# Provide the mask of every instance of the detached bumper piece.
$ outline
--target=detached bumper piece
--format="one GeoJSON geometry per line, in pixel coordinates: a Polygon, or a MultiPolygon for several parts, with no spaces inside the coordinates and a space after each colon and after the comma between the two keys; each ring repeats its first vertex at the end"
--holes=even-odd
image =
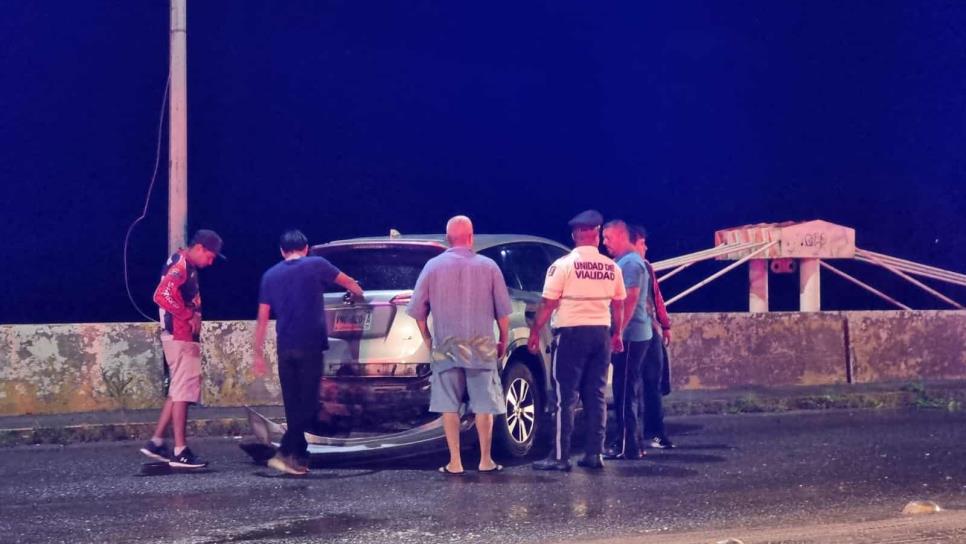
{"type": "MultiPolygon", "coordinates": [[[[445,450],[445,438],[441,417],[426,423],[400,432],[344,438],[319,436],[311,433],[305,433],[312,464],[330,464],[344,462],[361,462],[404,458],[445,450]]],[[[240,444],[240,448],[252,457],[256,463],[264,463],[274,455],[280,440],[286,429],[284,424],[276,423],[249,407],[245,407],[254,438],[240,444]]],[[[474,429],[474,417],[471,415],[461,418],[461,433],[474,429]]]]}

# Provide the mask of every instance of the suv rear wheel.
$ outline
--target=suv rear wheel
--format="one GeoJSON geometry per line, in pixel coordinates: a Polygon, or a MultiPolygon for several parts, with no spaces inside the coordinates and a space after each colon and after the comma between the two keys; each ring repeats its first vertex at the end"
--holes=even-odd
{"type": "Polygon", "coordinates": [[[507,456],[519,458],[524,457],[529,453],[540,430],[542,407],[542,399],[538,383],[527,365],[520,361],[511,361],[504,372],[502,382],[506,406],[506,415],[496,418],[494,426],[495,442],[499,452],[507,456]]]}

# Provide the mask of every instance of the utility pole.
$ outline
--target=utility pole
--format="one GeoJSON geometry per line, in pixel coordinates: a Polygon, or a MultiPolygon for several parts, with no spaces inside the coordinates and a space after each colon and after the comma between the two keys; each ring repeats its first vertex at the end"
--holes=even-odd
{"type": "Polygon", "coordinates": [[[169,122],[169,192],[168,215],[168,254],[172,254],[185,245],[187,222],[187,133],[186,20],[187,0],[170,0],[170,46],[169,59],[170,81],[169,122]]]}

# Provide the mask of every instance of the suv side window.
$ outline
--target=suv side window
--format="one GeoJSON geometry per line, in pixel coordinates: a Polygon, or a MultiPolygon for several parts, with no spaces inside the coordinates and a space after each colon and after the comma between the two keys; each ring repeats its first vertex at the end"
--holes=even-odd
{"type": "Polygon", "coordinates": [[[549,255],[550,260],[550,264],[569,253],[569,251],[559,247],[552,245],[547,244],[543,246],[549,255]]]}
{"type": "Polygon", "coordinates": [[[509,261],[510,267],[514,271],[523,290],[540,293],[543,289],[546,272],[550,264],[549,256],[540,243],[520,243],[505,246],[504,251],[505,258],[509,261]]]}
{"type": "Polygon", "coordinates": [[[509,264],[509,254],[505,246],[496,246],[487,249],[480,252],[480,254],[493,260],[498,266],[504,278],[505,283],[509,289],[521,289],[519,281],[516,275],[511,268],[509,264]]]}

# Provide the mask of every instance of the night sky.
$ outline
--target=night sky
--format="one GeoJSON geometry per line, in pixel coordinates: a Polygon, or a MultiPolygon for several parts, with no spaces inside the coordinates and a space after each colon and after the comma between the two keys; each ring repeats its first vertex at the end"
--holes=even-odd
{"type": "MultiPolygon", "coordinates": [[[[567,240],[566,220],[589,206],[649,227],[652,261],[710,247],[716,229],[756,222],[822,219],[855,227],[859,246],[966,273],[966,2],[757,1],[658,2],[327,2],[203,0],[188,3],[189,229],[213,228],[223,235],[229,260],[201,273],[207,319],[254,318],[259,277],[277,258],[277,236],[290,225],[302,228],[314,242],[389,232],[439,232],[452,214],[468,213],[480,232],[516,232],[567,240]]],[[[6,252],[0,292],[0,323],[140,321],[124,291],[121,254],[126,227],[140,214],[152,172],[168,51],[168,1],[63,1],[5,0],[0,27],[0,229],[6,252]]],[[[167,159],[164,151],[148,217],[134,232],[129,264],[132,289],[139,304],[154,316],[150,296],[166,253],[167,159]]],[[[678,311],[747,309],[746,272],[736,271],[671,308],[678,311]]],[[[946,306],[861,263],[843,263],[844,268],[919,308],[946,306]]],[[[823,275],[824,308],[886,308],[871,296],[828,274],[823,275]]],[[[797,278],[772,276],[773,310],[797,307],[797,278]]],[[[721,266],[709,263],[664,284],[673,295],[721,266]]],[[[966,303],[966,288],[943,287],[944,291],[966,303]]]]}

